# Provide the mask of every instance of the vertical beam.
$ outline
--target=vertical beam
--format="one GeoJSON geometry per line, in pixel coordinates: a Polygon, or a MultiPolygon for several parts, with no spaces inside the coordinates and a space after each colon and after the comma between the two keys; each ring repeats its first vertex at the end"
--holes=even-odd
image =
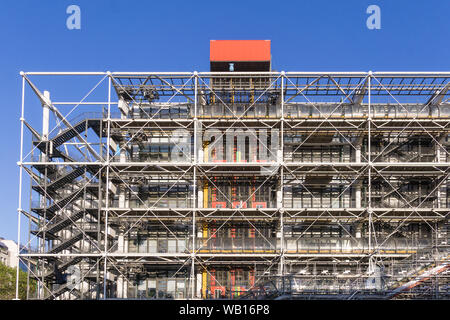
{"type": "Polygon", "coordinates": [[[194,175],[193,173],[194,179],[193,202],[192,207],[193,205],[192,212],[192,241],[191,262],[191,272],[190,277],[191,295],[191,299],[195,299],[195,279],[196,281],[195,272],[195,252],[196,244],[195,246],[196,240],[196,210],[197,206],[196,201],[196,172],[197,168],[195,166],[194,168],[194,175]]]}
{"type": "MultiPolygon", "coordinates": [[[[442,147],[443,144],[445,140],[445,136],[444,134],[440,139],[438,136],[436,140],[440,143],[435,143],[435,147],[436,161],[438,163],[442,162],[441,159],[441,149],[445,154],[445,150],[442,147]]],[[[437,201],[436,206],[437,208],[441,208],[441,201],[444,196],[445,196],[445,192],[441,193],[442,190],[445,190],[446,183],[444,182],[443,186],[445,187],[443,189],[442,186],[441,186],[437,188],[436,193],[437,201]]]]}
{"type": "Polygon", "coordinates": [[[18,242],[17,251],[17,261],[18,261],[16,269],[16,283],[15,300],[19,300],[19,291],[20,257],[21,230],[22,201],[22,189],[23,169],[22,165],[23,159],[23,151],[24,129],[24,106],[25,100],[24,102],[25,92],[25,83],[24,72],[19,72],[22,77],[22,88],[21,111],[21,119],[20,117],[21,125],[20,152],[19,171],[19,202],[17,212],[18,217],[17,244],[18,242]]]}
{"type": "MultiPolygon", "coordinates": [[[[107,134],[106,159],[107,157],[106,166],[106,180],[105,211],[104,242],[104,268],[103,275],[104,279],[103,286],[103,299],[106,299],[107,293],[107,280],[108,276],[107,269],[108,242],[108,227],[109,205],[109,198],[110,182],[109,178],[110,166],[110,143],[111,135],[110,137],[111,119],[111,74],[108,70],[108,101],[107,124],[107,134]]],[[[99,193],[99,199],[101,196],[99,193]]]]}
{"type": "MultiPolygon", "coordinates": [[[[28,259],[27,264],[27,284],[26,286],[27,290],[26,299],[29,300],[30,298],[30,280],[31,266],[30,259],[28,259]]],[[[28,237],[27,241],[28,245],[28,252],[32,252],[31,243],[31,235],[32,225],[32,221],[28,216],[28,237]]],[[[32,201],[31,197],[32,191],[32,180],[33,180],[30,176],[30,187],[29,208],[33,207],[32,206],[32,201]]]]}
{"type": "MultiPolygon", "coordinates": [[[[99,180],[97,191],[98,189],[98,197],[97,201],[98,205],[97,216],[98,217],[97,222],[97,239],[100,239],[101,231],[100,226],[101,226],[102,202],[102,192],[103,188],[101,176],[102,176],[103,168],[100,168],[98,174],[99,180]]],[[[95,298],[99,300],[101,292],[100,281],[100,269],[101,267],[100,262],[101,258],[98,258],[95,267],[96,274],[95,293],[95,298]]],[[[100,128],[99,132],[100,132],[99,140],[100,146],[103,136],[103,122],[104,121],[100,121],[100,128]]],[[[100,148],[100,157],[104,157],[102,145],[100,148]]],[[[102,120],[104,116],[103,109],[102,107],[102,120]]],[[[100,250],[100,244],[99,247],[100,250]]]]}
{"type": "MultiPolygon", "coordinates": [[[[369,235],[368,244],[369,254],[372,254],[372,207],[371,188],[372,190],[372,171],[371,148],[371,124],[372,120],[371,99],[371,89],[372,71],[369,71],[368,76],[368,140],[368,198],[368,204],[367,208],[369,217],[368,216],[369,226],[369,235]]],[[[369,268],[371,268],[372,256],[369,257],[369,268]]]]}
{"type": "MultiPolygon", "coordinates": [[[[51,102],[50,95],[49,91],[43,91],[42,114],[42,141],[48,141],[49,131],[49,114],[51,102]]],[[[53,144],[50,142],[46,147],[45,153],[41,155],[41,161],[45,161],[45,162],[49,161],[49,156],[53,151],[53,144]]],[[[44,189],[47,193],[47,168],[45,172],[40,174],[42,181],[44,181],[44,189]]],[[[44,194],[40,194],[39,199],[41,207],[46,207],[47,198],[44,194]]],[[[46,252],[45,251],[46,244],[45,231],[41,240],[42,242],[42,252],[46,252]]],[[[46,211],[43,218],[44,224],[47,213],[46,211]]],[[[43,271],[42,279],[42,283],[44,283],[44,273],[43,271]]],[[[45,268],[43,263],[43,270],[45,268]]]]}
{"type": "Polygon", "coordinates": [[[198,154],[198,150],[197,146],[198,140],[197,133],[198,125],[197,108],[198,78],[198,74],[196,70],[194,73],[194,156],[193,185],[193,201],[192,208],[193,206],[192,215],[192,241],[191,264],[191,273],[190,277],[191,283],[191,299],[195,299],[195,288],[196,280],[195,271],[195,267],[196,229],[196,213],[198,206],[196,194],[197,190],[197,176],[198,154]]]}
{"type": "MultiPolygon", "coordinates": [[[[280,224],[281,244],[280,249],[281,253],[280,262],[281,263],[280,274],[283,278],[285,270],[285,251],[284,228],[284,175],[284,120],[285,122],[284,113],[284,89],[285,73],[283,70],[281,73],[281,111],[280,136],[281,142],[280,140],[281,157],[277,160],[281,160],[280,167],[280,201],[276,200],[280,206],[278,207],[280,214],[280,224]]],[[[284,277],[282,280],[284,285],[284,277]]]]}

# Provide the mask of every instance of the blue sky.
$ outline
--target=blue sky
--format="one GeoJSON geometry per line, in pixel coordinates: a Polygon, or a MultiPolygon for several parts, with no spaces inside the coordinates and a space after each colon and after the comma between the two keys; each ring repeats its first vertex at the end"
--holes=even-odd
{"type": "Polygon", "coordinates": [[[0,131],[2,135],[0,199],[0,236],[16,239],[18,191],[19,125],[21,79],[18,71],[209,71],[209,39],[272,39],[273,69],[280,71],[406,71],[450,71],[450,27],[448,20],[450,0],[409,1],[350,0],[342,1],[162,1],[112,0],[108,1],[64,0],[3,0],[0,9],[0,86],[2,114],[0,131]],[[66,25],[66,9],[71,3],[81,7],[81,30],[67,30],[66,25]],[[366,9],[371,3],[381,7],[381,30],[369,30],[366,26],[366,9]]]}

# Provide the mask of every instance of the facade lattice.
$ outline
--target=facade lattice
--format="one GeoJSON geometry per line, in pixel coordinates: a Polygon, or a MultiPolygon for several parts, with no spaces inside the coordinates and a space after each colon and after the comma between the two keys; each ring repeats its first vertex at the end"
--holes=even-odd
{"type": "Polygon", "coordinates": [[[20,253],[20,259],[30,265],[29,277],[37,280],[37,291],[30,291],[29,299],[92,299],[115,298],[141,299],[282,298],[449,298],[450,119],[449,86],[450,73],[410,72],[231,72],[153,73],[141,72],[47,73],[22,73],[23,85],[21,156],[21,194],[19,208],[19,228],[29,228],[28,253],[20,253]]]}

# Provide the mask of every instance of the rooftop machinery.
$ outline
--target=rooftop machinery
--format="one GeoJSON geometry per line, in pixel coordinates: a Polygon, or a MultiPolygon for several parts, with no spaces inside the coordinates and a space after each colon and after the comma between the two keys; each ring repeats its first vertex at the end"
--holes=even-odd
{"type": "Polygon", "coordinates": [[[19,228],[28,227],[27,246],[39,249],[20,253],[21,261],[35,265],[28,275],[37,280],[38,290],[29,291],[29,299],[177,299],[266,298],[293,299],[314,298],[359,299],[448,298],[450,178],[450,129],[449,72],[278,72],[272,70],[269,40],[211,40],[210,72],[153,73],[149,72],[23,73],[22,135],[19,228]]]}

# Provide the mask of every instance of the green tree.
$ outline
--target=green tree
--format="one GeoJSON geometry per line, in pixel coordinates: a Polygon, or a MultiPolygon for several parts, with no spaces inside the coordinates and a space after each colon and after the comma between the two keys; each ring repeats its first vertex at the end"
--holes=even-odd
{"type": "MultiPolygon", "coordinates": [[[[10,300],[15,298],[16,278],[16,269],[12,268],[0,263],[0,300],[10,300]]],[[[27,299],[27,273],[21,270],[19,272],[19,299],[27,299]]],[[[35,292],[36,288],[36,281],[30,278],[30,293],[31,295],[35,292]]]]}

